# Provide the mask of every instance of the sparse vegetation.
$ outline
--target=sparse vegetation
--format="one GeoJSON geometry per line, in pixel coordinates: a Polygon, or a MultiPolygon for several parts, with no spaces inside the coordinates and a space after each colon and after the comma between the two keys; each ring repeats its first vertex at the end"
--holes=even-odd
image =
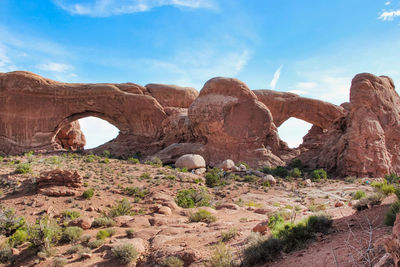
{"type": "Polygon", "coordinates": [[[128,199],[124,198],[116,202],[116,204],[112,207],[108,213],[109,218],[110,217],[114,217],[126,215],[134,215],[135,213],[133,210],[133,208],[128,199]]]}
{"type": "Polygon", "coordinates": [[[209,211],[201,209],[196,212],[189,215],[189,221],[192,222],[201,222],[210,223],[216,221],[216,217],[212,215],[209,211]]]}
{"type": "Polygon", "coordinates": [[[396,214],[400,212],[400,201],[397,201],[392,204],[390,208],[386,213],[384,219],[384,221],[385,225],[389,226],[393,226],[396,219],[396,214]]]}
{"type": "Polygon", "coordinates": [[[103,227],[111,227],[115,225],[115,221],[111,218],[107,217],[101,217],[99,218],[95,218],[92,224],[93,229],[94,228],[103,227]]]}
{"type": "Polygon", "coordinates": [[[221,241],[223,242],[227,242],[235,238],[236,236],[237,238],[238,232],[237,228],[232,228],[227,231],[221,233],[221,241]]]}
{"type": "Polygon", "coordinates": [[[163,260],[161,267],[182,267],[184,266],[184,262],[180,259],[177,257],[173,256],[170,256],[163,260]]]}
{"type": "Polygon", "coordinates": [[[360,191],[356,191],[353,197],[354,200],[358,200],[366,197],[366,193],[364,191],[358,190],[360,191]]]}
{"type": "Polygon", "coordinates": [[[211,197],[209,193],[208,193],[206,189],[198,189],[200,190],[192,189],[183,189],[178,191],[175,201],[176,202],[178,206],[185,208],[189,208],[205,206],[209,206],[210,204],[211,197]]]}
{"type": "Polygon", "coordinates": [[[138,254],[135,247],[131,244],[122,244],[113,248],[111,251],[113,258],[117,260],[122,264],[128,265],[129,264],[135,260],[137,259],[138,254]]]}
{"type": "Polygon", "coordinates": [[[63,231],[61,239],[61,241],[66,242],[74,243],[79,240],[83,233],[83,229],[79,227],[75,226],[70,226],[72,227],[66,227],[63,231]]]}
{"type": "Polygon", "coordinates": [[[223,178],[223,174],[224,174],[222,170],[218,168],[212,168],[207,171],[205,175],[206,184],[207,186],[212,188],[213,187],[219,186],[224,184],[223,178]]]}
{"type": "Polygon", "coordinates": [[[41,251],[49,251],[50,248],[59,241],[62,235],[62,231],[55,221],[51,220],[46,216],[38,219],[36,223],[28,226],[27,230],[28,236],[28,241],[33,245],[31,246],[41,251]]]}
{"type": "Polygon", "coordinates": [[[27,174],[32,172],[32,168],[30,163],[21,163],[19,164],[18,164],[15,170],[15,173],[20,174],[27,174]]]}
{"type": "Polygon", "coordinates": [[[90,188],[92,189],[88,189],[83,192],[82,197],[86,199],[91,199],[93,197],[94,193],[94,189],[90,188]]]}
{"type": "Polygon", "coordinates": [[[316,169],[318,170],[313,170],[311,173],[311,180],[314,182],[318,182],[322,180],[320,179],[327,179],[327,174],[325,170],[321,169],[316,169]]]}
{"type": "Polygon", "coordinates": [[[13,234],[19,229],[25,226],[25,219],[16,215],[14,210],[9,208],[7,208],[0,206],[0,235],[2,235],[9,236],[13,234]]]}

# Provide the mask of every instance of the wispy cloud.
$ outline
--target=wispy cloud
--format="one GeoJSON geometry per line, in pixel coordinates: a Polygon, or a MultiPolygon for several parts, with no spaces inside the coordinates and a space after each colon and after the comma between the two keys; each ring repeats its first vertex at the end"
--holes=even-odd
{"type": "Polygon", "coordinates": [[[387,1],[386,3],[385,1],[385,6],[387,6],[391,5],[391,1],[387,1]]]}
{"type": "Polygon", "coordinates": [[[162,6],[173,6],[179,8],[184,8],[197,9],[199,8],[212,9],[216,8],[216,3],[212,0],[88,0],[84,1],[84,0],[75,1],[71,3],[67,0],[53,0],[54,3],[61,8],[74,15],[84,15],[94,17],[106,17],[116,15],[129,14],[148,11],[154,8],[162,6]]]}
{"type": "Polygon", "coordinates": [[[281,72],[283,65],[281,65],[275,72],[273,78],[270,83],[270,87],[273,91],[275,89],[277,84],[280,77],[281,72]]]}
{"type": "Polygon", "coordinates": [[[73,70],[73,67],[69,65],[60,63],[50,62],[48,63],[46,63],[37,65],[37,68],[41,70],[46,71],[62,73],[73,70]]]}
{"type": "Polygon", "coordinates": [[[10,59],[7,54],[7,47],[1,43],[0,44],[0,72],[7,72],[11,71],[16,70],[16,67],[10,59]]]}
{"type": "Polygon", "coordinates": [[[390,21],[394,19],[395,18],[400,16],[400,9],[398,10],[386,11],[382,12],[378,18],[379,19],[383,21],[390,21]]]}

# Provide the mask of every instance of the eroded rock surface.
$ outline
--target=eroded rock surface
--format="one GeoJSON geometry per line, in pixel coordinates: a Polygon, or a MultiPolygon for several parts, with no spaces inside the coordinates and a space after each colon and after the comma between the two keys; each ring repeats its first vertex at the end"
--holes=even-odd
{"type": "Polygon", "coordinates": [[[83,149],[86,144],[86,140],[84,135],[82,131],[80,130],[80,126],[79,121],[75,121],[68,124],[59,131],[56,137],[56,141],[62,148],[70,150],[79,150],[83,149]]]}

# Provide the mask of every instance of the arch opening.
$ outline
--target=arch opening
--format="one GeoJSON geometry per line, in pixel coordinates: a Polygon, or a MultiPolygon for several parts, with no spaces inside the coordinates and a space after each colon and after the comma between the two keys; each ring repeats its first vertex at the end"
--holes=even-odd
{"type": "Polygon", "coordinates": [[[308,132],[311,128],[312,126],[313,125],[305,121],[295,118],[292,117],[287,120],[281,124],[278,128],[278,133],[280,138],[287,143],[290,148],[296,148],[300,146],[303,142],[303,138],[308,132]]]}
{"type": "Polygon", "coordinates": [[[119,133],[119,129],[110,123],[102,119],[96,117],[90,116],[91,117],[86,117],[78,120],[80,125],[80,128],[85,137],[86,141],[85,149],[90,149],[95,148],[107,142],[112,140],[117,137],[119,133]]]}

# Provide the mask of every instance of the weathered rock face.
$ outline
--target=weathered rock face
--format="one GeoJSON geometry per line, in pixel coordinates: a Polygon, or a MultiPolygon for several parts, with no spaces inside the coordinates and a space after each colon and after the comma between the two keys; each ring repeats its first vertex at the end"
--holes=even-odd
{"type": "Polygon", "coordinates": [[[326,129],[330,127],[333,121],[341,117],[345,114],[344,108],[323,101],[301,97],[292,93],[278,92],[270,90],[253,90],[259,101],[265,104],[271,112],[275,125],[278,127],[291,117],[294,117],[303,120],[321,128],[326,129]]]}
{"type": "Polygon", "coordinates": [[[272,153],[278,151],[280,147],[276,128],[273,122],[271,114],[266,106],[259,101],[254,93],[243,83],[237,79],[227,78],[213,78],[206,83],[201,91],[199,96],[192,104],[189,108],[188,113],[195,135],[202,139],[206,140],[204,151],[201,155],[205,156],[211,164],[215,165],[220,163],[222,158],[230,158],[235,161],[243,160],[253,165],[271,165],[282,163],[282,161],[272,153]]]}
{"type": "Polygon", "coordinates": [[[350,91],[350,102],[343,105],[349,110],[347,115],[335,121],[325,134],[314,129],[304,139],[310,141],[308,146],[315,145],[312,153],[307,152],[302,155],[305,161],[316,167],[323,167],[336,174],[342,176],[352,175],[359,176],[380,177],[391,172],[400,173],[400,152],[399,148],[400,136],[400,98],[394,88],[393,80],[384,76],[378,77],[371,74],[359,74],[353,79],[350,91]]]}
{"type": "Polygon", "coordinates": [[[62,148],[70,150],[78,150],[83,149],[86,144],[86,140],[84,135],[82,131],[80,130],[80,126],[79,121],[75,121],[68,124],[59,131],[56,137],[56,141],[62,148]]]}
{"type": "Polygon", "coordinates": [[[82,187],[83,180],[80,174],[76,171],[73,172],[69,171],[65,171],[57,169],[41,173],[40,177],[37,181],[37,185],[38,191],[42,194],[50,196],[72,196],[76,194],[76,189],[82,187]]]}
{"type": "Polygon", "coordinates": [[[198,154],[204,157],[208,165],[216,166],[228,158],[238,162],[244,161],[253,166],[270,166],[283,165],[294,157],[298,157],[311,168],[324,168],[337,175],[380,176],[390,172],[400,173],[400,99],[390,78],[364,74],[357,75],[352,82],[350,102],[338,106],[321,101],[305,98],[293,94],[262,90],[251,91],[241,80],[227,78],[215,78],[208,81],[199,94],[192,88],[169,85],[149,84],[144,87],[133,83],[113,84],[70,84],[53,81],[29,72],[0,73],[0,154],[15,154],[32,150],[53,150],[61,145],[65,149],[75,149],[84,147],[85,139],[76,121],[82,117],[94,116],[106,120],[119,128],[120,132],[115,139],[99,147],[95,151],[110,150],[114,155],[129,156],[138,152],[146,156],[156,155],[166,163],[173,163],[183,154],[198,154]],[[302,145],[296,150],[290,149],[279,138],[276,127],[291,117],[295,117],[314,124],[302,145]]]}

